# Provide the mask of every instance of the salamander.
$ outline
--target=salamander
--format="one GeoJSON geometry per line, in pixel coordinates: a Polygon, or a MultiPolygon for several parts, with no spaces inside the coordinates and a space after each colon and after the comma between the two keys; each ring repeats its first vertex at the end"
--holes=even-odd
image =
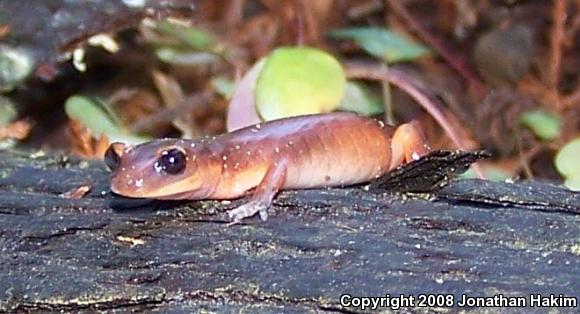
{"type": "Polygon", "coordinates": [[[281,119],[258,124],[217,136],[200,138],[195,140],[175,139],[161,139],[133,146],[117,142],[110,145],[105,154],[105,162],[112,172],[111,190],[115,193],[127,197],[177,200],[236,199],[251,193],[250,201],[230,211],[228,216],[235,222],[258,213],[263,220],[267,220],[267,210],[275,196],[280,190],[343,186],[366,182],[379,177],[401,164],[416,159],[429,151],[420,128],[411,122],[394,128],[379,121],[352,113],[331,113],[308,115],[281,119]]]}

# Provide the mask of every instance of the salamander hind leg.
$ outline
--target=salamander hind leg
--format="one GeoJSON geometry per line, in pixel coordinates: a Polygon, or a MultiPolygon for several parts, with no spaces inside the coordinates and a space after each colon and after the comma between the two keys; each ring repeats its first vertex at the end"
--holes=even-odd
{"type": "Polygon", "coordinates": [[[238,223],[243,219],[259,213],[261,219],[265,221],[268,217],[267,210],[270,206],[274,197],[284,184],[286,176],[286,164],[283,162],[278,162],[269,167],[264,177],[258,186],[254,190],[250,201],[228,212],[229,218],[233,220],[234,223],[238,223]]]}
{"type": "Polygon", "coordinates": [[[414,121],[412,122],[400,125],[395,131],[391,140],[392,156],[390,167],[392,169],[400,165],[404,162],[409,162],[418,159],[429,152],[430,150],[420,126],[414,121]]]}

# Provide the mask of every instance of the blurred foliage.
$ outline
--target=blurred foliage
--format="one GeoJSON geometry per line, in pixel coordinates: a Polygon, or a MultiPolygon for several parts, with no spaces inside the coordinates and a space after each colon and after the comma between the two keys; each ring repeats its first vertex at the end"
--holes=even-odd
{"type": "Polygon", "coordinates": [[[540,139],[548,141],[548,140],[552,140],[560,136],[562,123],[561,119],[557,116],[552,113],[548,112],[544,110],[539,109],[537,110],[529,111],[524,113],[520,118],[521,123],[531,129],[540,139]]]}
{"type": "Polygon", "coordinates": [[[7,125],[8,123],[12,122],[17,118],[18,114],[15,103],[9,98],[2,96],[0,96],[0,127],[3,126],[7,125]]]}
{"type": "Polygon", "coordinates": [[[104,109],[105,105],[99,101],[88,97],[75,95],[70,97],[65,104],[65,109],[67,116],[71,119],[79,121],[91,130],[96,135],[106,135],[112,142],[119,141],[134,144],[140,143],[149,140],[148,138],[132,135],[123,128],[110,112],[104,109]]]}
{"type": "Polygon", "coordinates": [[[345,94],[339,105],[338,109],[342,111],[350,111],[358,113],[365,116],[373,116],[384,112],[383,104],[379,96],[372,93],[373,92],[360,82],[348,81],[346,87],[345,94]]]}
{"type": "Polygon", "coordinates": [[[34,62],[29,52],[24,49],[0,44],[0,91],[7,92],[12,90],[24,80],[32,71],[34,66],[34,62]]]}
{"type": "Polygon", "coordinates": [[[353,40],[371,55],[381,59],[388,63],[394,63],[407,61],[411,61],[428,53],[429,51],[425,46],[415,43],[385,28],[373,27],[358,27],[354,28],[348,28],[332,30],[329,34],[330,36],[337,39],[348,39],[353,40]]]}
{"type": "Polygon", "coordinates": [[[235,82],[234,82],[230,79],[223,76],[215,76],[210,81],[212,86],[216,92],[226,99],[230,99],[232,96],[235,90],[235,82]]]}
{"type": "Polygon", "coordinates": [[[164,21],[160,21],[157,25],[156,29],[167,36],[164,38],[173,38],[190,47],[197,50],[211,50],[217,42],[215,38],[208,32],[202,30],[197,27],[186,25],[172,23],[166,20],[164,21]]]}
{"type": "MultiPolygon", "coordinates": [[[[491,165],[488,165],[483,168],[484,175],[487,180],[502,182],[503,181],[509,180],[513,178],[513,174],[500,167],[495,166],[491,165]]],[[[474,179],[478,177],[474,170],[471,168],[464,173],[460,175],[461,178],[470,179],[474,179]]]]}

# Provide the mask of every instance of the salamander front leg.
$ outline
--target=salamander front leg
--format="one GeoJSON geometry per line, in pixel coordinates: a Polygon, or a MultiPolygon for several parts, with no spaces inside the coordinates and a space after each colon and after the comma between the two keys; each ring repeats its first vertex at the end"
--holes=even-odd
{"type": "Polygon", "coordinates": [[[278,162],[271,166],[270,166],[261,182],[255,189],[249,202],[238,207],[228,212],[228,216],[236,224],[246,217],[250,217],[258,213],[263,221],[267,220],[268,216],[267,210],[270,206],[274,197],[283,185],[286,177],[286,164],[283,162],[278,162]]]}
{"type": "Polygon", "coordinates": [[[426,154],[430,151],[429,147],[422,131],[418,124],[415,122],[409,122],[401,125],[396,129],[391,141],[392,155],[390,168],[393,169],[405,162],[413,161],[426,154]]]}

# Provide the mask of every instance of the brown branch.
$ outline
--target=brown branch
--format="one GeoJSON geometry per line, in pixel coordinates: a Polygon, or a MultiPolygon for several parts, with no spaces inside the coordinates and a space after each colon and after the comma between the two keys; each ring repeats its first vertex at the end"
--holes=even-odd
{"type": "Polygon", "coordinates": [[[416,33],[419,38],[426,43],[433,49],[456,71],[467,80],[469,86],[473,88],[478,95],[483,95],[487,93],[488,88],[463,60],[463,59],[446,48],[443,43],[432,35],[421,25],[414,19],[402,4],[401,1],[395,0],[385,0],[385,7],[390,6],[394,13],[406,23],[410,27],[412,31],[416,33]]]}

